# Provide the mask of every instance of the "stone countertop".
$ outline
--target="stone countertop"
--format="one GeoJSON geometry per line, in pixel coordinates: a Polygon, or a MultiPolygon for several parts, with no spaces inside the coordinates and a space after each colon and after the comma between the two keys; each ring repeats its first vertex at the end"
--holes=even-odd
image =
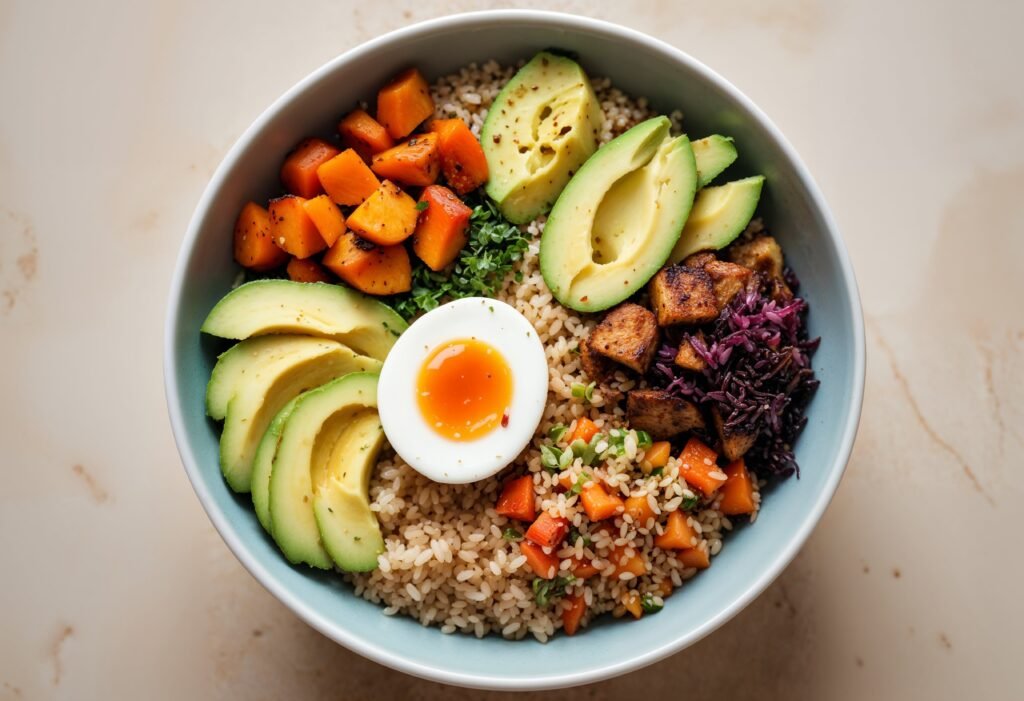
{"type": "MultiPolygon", "coordinates": [[[[178,247],[197,198],[226,150],[263,108],[301,77],[342,50],[412,21],[497,4],[431,0],[363,5],[336,0],[301,3],[178,0],[149,3],[0,2],[0,384],[3,487],[0,491],[0,699],[221,698],[498,698],[404,677],[350,653],[306,627],[244,571],[212,528],[183,474],[166,418],[161,369],[165,297],[178,247]]],[[[1021,646],[1014,626],[1024,621],[1024,554],[1017,531],[1024,492],[1024,311],[1024,227],[1014,209],[1024,194],[1024,54],[1018,36],[1024,4],[987,0],[967,10],[959,3],[724,0],[720,2],[514,3],[591,14],[645,31],[688,51],[726,76],[769,113],[805,159],[834,210],[857,270],[867,317],[868,374],[863,419],[850,467],[832,505],[802,553],[765,594],[719,631],[667,661],[611,682],[549,694],[560,700],[626,697],[641,684],[650,698],[724,699],[1010,698],[1020,693],[1021,646]]]]}

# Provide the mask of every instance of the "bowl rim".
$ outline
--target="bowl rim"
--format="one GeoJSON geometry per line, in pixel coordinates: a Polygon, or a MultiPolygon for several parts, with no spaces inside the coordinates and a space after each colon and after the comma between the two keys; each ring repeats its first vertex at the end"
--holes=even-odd
{"type": "Polygon", "coordinates": [[[380,35],[329,60],[302,79],[267,107],[233,144],[210,179],[196,207],[178,253],[170,287],[164,331],[164,382],[167,407],[175,443],[193,490],[222,539],[251,575],[305,623],[339,644],[375,662],[427,680],[473,688],[512,691],[554,689],[596,682],[646,667],[688,647],[713,632],[746,607],[775,580],[799,552],[833,498],[847,466],[858,429],[863,400],[866,356],[863,314],[856,279],[844,241],[824,197],[793,147],[767,115],[749,98],[719,74],[680,49],[637,30],[614,23],[566,13],[537,10],[505,9],[477,11],[443,16],[420,22],[380,35]],[[248,148],[255,135],[297,96],[347,62],[390,43],[398,43],[444,29],[470,29],[482,23],[499,24],[508,22],[527,23],[556,27],[644,45],[696,73],[741,105],[777,143],[819,214],[836,251],[843,284],[848,295],[854,342],[851,349],[852,380],[847,417],[838,442],[838,456],[807,517],[792,532],[780,555],[748,585],[744,592],[708,621],[667,643],[600,669],[568,672],[538,677],[518,677],[453,672],[439,666],[411,662],[387,648],[369,642],[347,630],[329,623],[318,611],[278,584],[232,529],[226,515],[215,506],[214,499],[203,480],[185,428],[184,407],[176,382],[179,372],[174,345],[178,334],[179,303],[185,283],[186,265],[204,219],[233,162],[248,148]]]}

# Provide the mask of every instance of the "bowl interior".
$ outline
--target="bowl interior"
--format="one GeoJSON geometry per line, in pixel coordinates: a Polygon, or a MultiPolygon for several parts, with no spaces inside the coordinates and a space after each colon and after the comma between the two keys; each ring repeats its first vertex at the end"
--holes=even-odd
{"type": "Polygon", "coordinates": [[[198,494],[228,545],[258,579],[302,617],[330,637],[384,664],[441,681],[494,688],[538,688],[594,681],[656,660],[712,631],[760,592],[793,556],[829,501],[847,460],[859,412],[863,369],[862,332],[855,287],[842,246],[805,172],[769,123],[741,96],[693,60],[664,45],[610,25],[556,15],[504,12],[462,16],[420,25],[377,40],[325,66],[281,99],[251,127],[222,164],[199,205],[179,261],[168,320],[167,378],[170,409],[180,450],[198,494]],[[661,613],[627,624],[601,621],[574,638],[559,636],[547,644],[443,634],[404,617],[384,617],[379,607],[354,596],[338,576],[290,566],[258,524],[248,498],[235,496],[223,481],[218,466],[218,427],[204,416],[203,393],[220,344],[199,334],[201,321],[238,275],[229,241],[234,219],[244,201],[278,194],[277,171],[283,154],[304,135],[331,135],[337,119],[361,100],[372,102],[378,85],[405,66],[415,64],[431,79],[477,60],[517,61],[549,46],[576,52],[590,76],[609,76],[615,85],[635,96],[646,96],[659,111],[684,110],[686,131],[695,139],[717,131],[734,137],[741,157],[725,176],[764,173],[768,181],[760,209],[799,275],[811,306],[810,331],[824,339],[813,361],[822,385],[809,410],[809,424],[796,449],[803,474],[771,490],[756,524],[731,535],[711,569],[689,582],[661,613]]]}

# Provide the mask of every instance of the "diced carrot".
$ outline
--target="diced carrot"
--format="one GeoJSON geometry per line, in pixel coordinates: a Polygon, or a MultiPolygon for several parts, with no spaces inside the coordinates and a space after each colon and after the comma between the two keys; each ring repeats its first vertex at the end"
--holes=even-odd
{"type": "Polygon", "coordinates": [[[584,510],[591,521],[599,521],[623,513],[624,507],[623,499],[614,494],[609,495],[602,485],[595,481],[590,481],[582,488],[581,499],[584,510]]]}
{"type": "Polygon", "coordinates": [[[562,471],[559,475],[557,479],[558,486],[564,491],[566,491],[572,488],[574,481],[572,474],[568,471],[562,471]]]}
{"type": "Polygon", "coordinates": [[[446,180],[452,188],[461,194],[465,194],[477,188],[486,182],[489,176],[487,161],[480,143],[465,123],[459,118],[443,120],[434,120],[429,127],[438,134],[441,165],[446,180]]]}
{"type": "Polygon", "coordinates": [[[356,206],[360,204],[376,190],[380,183],[376,176],[354,149],[347,149],[319,166],[316,171],[322,187],[335,203],[346,206],[356,206]]]}
{"type": "Polygon", "coordinates": [[[305,211],[317,228],[321,236],[328,246],[333,246],[340,237],[346,230],[345,220],[338,206],[326,195],[319,195],[303,203],[305,211]]]}
{"type": "Polygon", "coordinates": [[[637,577],[645,575],[647,572],[646,564],[641,554],[634,549],[634,553],[631,557],[625,554],[626,546],[614,547],[608,558],[615,568],[612,576],[617,578],[621,574],[627,572],[632,574],[637,577]]]}
{"type": "Polygon", "coordinates": [[[374,154],[387,150],[393,146],[394,142],[383,126],[362,109],[357,109],[347,115],[338,125],[338,130],[345,146],[354,149],[365,161],[369,162],[374,154]]]}
{"type": "Polygon", "coordinates": [[[525,540],[519,543],[520,552],[527,558],[527,563],[534,573],[539,577],[546,579],[553,579],[558,570],[559,560],[555,555],[546,554],[541,547],[525,540]]]}
{"type": "Polygon", "coordinates": [[[236,261],[246,268],[258,271],[266,271],[283,265],[288,258],[287,253],[274,243],[271,231],[269,211],[254,202],[248,202],[242,209],[236,221],[234,232],[234,256],[236,261]]]}
{"type": "Polygon", "coordinates": [[[312,138],[300,142],[286,158],[280,172],[280,178],[287,192],[305,198],[312,198],[324,191],[317,176],[317,169],[324,163],[337,155],[340,151],[330,144],[320,139],[312,138]]]}
{"type": "Polygon", "coordinates": [[[275,244],[296,258],[304,259],[324,249],[327,245],[313,221],[306,212],[303,198],[295,196],[284,196],[270,201],[269,207],[271,235],[275,244]]]}
{"type": "Polygon", "coordinates": [[[660,581],[657,585],[660,596],[664,599],[671,595],[674,590],[673,582],[667,578],[660,581]]]}
{"type": "Polygon", "coordinates": [[[633,524],[640,527],[644,527],[649,521],[657,516],[651,507],[647,495],[643,496],[634,496],[628,497],[625,501],[624,513],[630,515],[633,520],[633,524]]]}
{"type": "Polygon", "coordinates": [[[403,138],[409,134],[421,123],[433,114],[435,107],[426,81],[416,68],[409,68],[395,77],[379,91],[377,101],[377,119],[385,128],[391,137],[395,139],[403,138]]]}
{"type": "Polygon", "coordinates": [[[710,565],[710,559],[707,551],[702,548],[693,548],[680,552],[677,557],[681,563],[688,567],[693,567],[699,569],[707,569],[710,565]]]}
{"type": "Polygon", "coordinates": [[[374,243],[384,246],[399,244],[414,233],[418,216],[416,201],[392,182],[385,180],[365,201],[350,214],[347,220],[348,227],[362,237],[374,243]]]}
{"type": "Polygon", "coordinates": [[[636,619],[642,618],[643,612],[640,595],[635,591],[631,590],[622,598],[622,604],[631,615],[636,619]]]}
{"type": "Polygon", "coordinates": [[[421,207],[426,206],[419,214],[417,225],[413,237],[413,249],[417,256],[433,270],[438,271],[449,265],[457,256],[468,240],[468,231],[472,210],[449,189],[439,185],[430,185],[424,189],[419,201],[421,207]]]}
{"type": "Polygon", "coordinates": [[[643,463],[651,469],[662,467],[666,465],[670,456],[671,446],[668,441],[659,441],[652,444],[644,453],[643,463]]]}
{"type": "Polygon", "coordinates": [[[533,521],[536,517],[534,487],[532,476],[525,475],[511,480],[505,484],[497,502],[496,509],[497,513],[506,517],[524,521],[533,521]]]}
{"type": "Polygon", "coordinates": [[[580,559],[573,559],[571,569],[572,574],[578,579],[584,580],[596,575],[600,572],[592,563],[592,561],[587,561],[580,559]]]}
{"type": "Polygon", "coordinates": [[[329,273],[318,263],[311,259],[300,259],[292,257],[285,269],[291,281],[312,283],[315,282],[331,282],[332,279],[329,273]]]}
{"type": "Polygon", "coordinates": [[[663,533],[655,537],[654,546],[666,550],[683,550],[696,547],[698,540],[698,535],[694,528],[689,525],[689,518],[687,514],[678,510],[669,513],[663,533]]]}
{"type": "Polygon", "coordinates": [[[724,471],[728,478],[722,489],[722,497],[718,507],[722,513],[728,515],[752,514],[756,507],[754,499],[754,489],[751,476],[745,465],[744,459],[742,457],[727,466],[724,471]]]}
{"type": "Polygon", "coordinates": [[[361,239],[351,232],[346,232],[324,256],[322,263],[351,286],[365,293],[375,295],[390,295],[411,290],[411,263],[405,247],[401,245],[389,246],[376,246],[361,239]]]}
{"type": "Polygon", "coordinates": [[[599,429],[597,425],[587,417],[581,417],[576,420],[573,430],[566,439],[569,446],[576,440],[581,440],[586,443],[590,441],[592,437],[598,433],[599,429]]]}
{"type": "Polygon", "coordinates": [[[716,452],[698,439],[694,437],[689,439],[680,456],[680,474],[688,484],[699,489],[707,496],[713,495],[722,484],[726,481],[726,477],[717,464],[717,456],[716,452]]]}
{"type": "Polygon", "coordinates": [[[438,150],[438,137],[435,133],[415,134],[408,140],[374,156],[371,163],[371,169],[380,177],[399,182],[408,186],[422,187],[433,184],[440,174],[440,158],[438,150]]]}
{"type": "Polygon", "coordinates": [[[584,597],[580,594],[565,596],[565,602],[561,615],[564,630],[566,634],[570,636],[575,634],[579,628],[580,623],[587,608],[584,597]]]}
{"type": "Polygon", "coordinates": [[[562,517],[555,517],[546,512],[542,512],[533,523],[526,532],[525,537],[537,545],[552,548],[561,544],[569,530],[570,524],[568,520],[562,517]]]}

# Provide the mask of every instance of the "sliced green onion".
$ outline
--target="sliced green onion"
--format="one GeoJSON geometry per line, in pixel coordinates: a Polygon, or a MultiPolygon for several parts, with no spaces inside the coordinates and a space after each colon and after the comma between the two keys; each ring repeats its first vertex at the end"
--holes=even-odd
{"type": "Polygon", "coordinates": [[[548,435],[551,440],[557,443],[563,438],[568,429],[568,427],[563,424],[556,424],[549,429],[548,435]]]}
{"type": "Polygon", "coordinates": [[[651,436],[648,432],[640,430],[642,431],[636,431],[636,439],[638,447],[644,449],[651,447],[654,444],[651,436]]]}
{"type": "Polygon", "coordinates": [[[517,530],[513,528],[509,527],[503,531],[503,539],[510,541],[517,541],[522,539],[523,535],[517,530]]]}
{"type": "Polygon", "coordinates": [[[641,606],[644,613],[651,614],[659,612],[663,609],[663,605],[656,603],[653,595],[649,593],[645,593],[641,598],[641,606]]]}
{"type": "Polygon", "coordinates": [[[579,383],[573,383],[571,386],[571,393],[574,398],[584,398],[586,391],[586,385],[579,383]]]}
{"type": "Polygon", "coordinates": [[[544,468],[550,471],[557,471],[559,468],[560,452],[547,445],[542,445],[540,449],[541,455],[541,463],[544,468]]]}

